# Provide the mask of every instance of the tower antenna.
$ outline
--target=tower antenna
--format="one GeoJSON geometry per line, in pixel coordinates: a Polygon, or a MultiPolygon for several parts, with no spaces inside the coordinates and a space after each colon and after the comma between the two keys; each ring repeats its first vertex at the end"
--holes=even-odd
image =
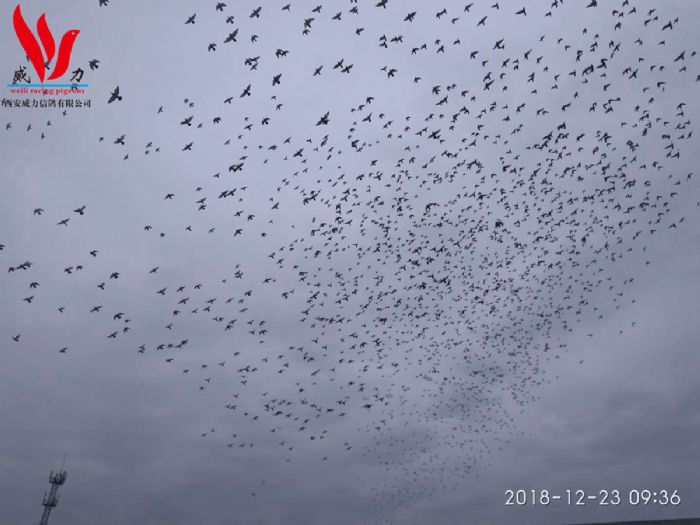
{"type": "Polygon", "coordinates": [[[60,469],[57,473],[52,470],[49,476],[49,481],[51,485],[49,493],[44,495],[42,502],[44,508],[41,520],[39,525],[47,525],[51,511],[57,506],[59,500],[58,491],[59,487],[65,483],[67,477],[67,473],[63,468],[65,461],[65,454],[60,469]]]}

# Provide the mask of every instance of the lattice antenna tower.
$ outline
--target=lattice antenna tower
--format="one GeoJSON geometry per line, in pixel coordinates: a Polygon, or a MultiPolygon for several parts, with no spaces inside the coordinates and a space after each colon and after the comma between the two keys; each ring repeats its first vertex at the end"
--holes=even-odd
{"type": "Polygon", "coordinates": [[[49,480],[51,487],[49,493],[44,495],[42,505],[44,508],[41,520],[39,525],[47,525],[51,511],[57,506],[59,500],[58,491],[59,487],[65,483],[67,476],[67,472],[62,468],[65,461],[65,456],[61,467],[58,472],[50,471],[49,480]]]}

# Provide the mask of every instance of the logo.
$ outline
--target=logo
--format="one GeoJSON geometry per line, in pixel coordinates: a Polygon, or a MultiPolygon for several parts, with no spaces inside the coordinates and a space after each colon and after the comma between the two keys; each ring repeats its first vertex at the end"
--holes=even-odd
{"type": "MultiPolygon", "coordinates": [[[[19,3],[14,9],[12,20],[15,33],[31,67],[20,65],[14,72],[11,83],[7,84],[11,98],[1,98],[0,107],[5,108],[68,108],[91,107],[91,99],[75,98],[86,93],[83,88],[89,87],[87,83],[81,83],[85,72],[80,66],[76,68],[63,80],[69,70],[73,48],[80,31],[76,29],[70,29],[63,34],[58,45],[43,13],[37,20],[35,34],[29,27],[22,14],[19,3]],[[34,72],[40,83],[32,83],[34,72]],[[59,83],[49,83],[56,80],[59,83]]],[[[90,60],[89,66],[92,71],[99,68],[99,60],[90,60]]]]}
{"type": "MultiPolygon", "coordinates": [[[[66,31],[62,37],[56,54],[56,45],[54,37],[49,27],[44,12],[38,19],[36,28],[39,41],[29,28],[22,15],[19,3],[13,12],[13,24],[16,35],[42,85],[50,67],[50,75],[47,80],[55,80],[64,75],[69,68],[71,55],[73,47],[80,30],[74,29],[66,31]],[[55,54],[57,60],[52,64],[55,54]]],[[[20,67],[19,78],[24,80],[28,79],[25,68],[20,67]]],[[[73,80],[81,81],[82,75],[77,79],[75,74],[73,80]]]]}

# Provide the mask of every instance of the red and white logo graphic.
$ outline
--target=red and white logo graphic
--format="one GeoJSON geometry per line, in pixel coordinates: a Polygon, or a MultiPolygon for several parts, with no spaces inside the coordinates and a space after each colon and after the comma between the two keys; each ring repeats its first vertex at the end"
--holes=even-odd
{"type": "MultiPolygon", "coordinates": [[[[37,22],[37,32],[39,40],[34,35],[23,18],[19,3],[13,12],[13,26],[18,39],[35,70],[42,84],[46,74],[46,69],[50,66],[56,51],[56,44],[52,33],[48,26],[45,13],[40,16],[37,22]]],[[[48,80],[53,80],[62,76],[68,69],[73,46],[80,31],[76,29],[66,31],[61,39],[58,50],[57,58],[48,80]]]]}

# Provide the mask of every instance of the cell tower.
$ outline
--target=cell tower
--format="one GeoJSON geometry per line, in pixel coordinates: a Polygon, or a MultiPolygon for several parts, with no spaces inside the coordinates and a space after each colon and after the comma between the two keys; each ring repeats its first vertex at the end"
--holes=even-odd
{"type": "Polygon", "coordinates": [[[62,486],[65,482],[67,477],[67,473],[63,468],[63,464],[58,472],[51,471],[49,478],[51,488],[48,494],[45,494],[42,503],[44,509],[40,524],[41,525],[47,525],[50,513],[57,506],[59,499],[57,492],[60,486],[62,486]]]}

